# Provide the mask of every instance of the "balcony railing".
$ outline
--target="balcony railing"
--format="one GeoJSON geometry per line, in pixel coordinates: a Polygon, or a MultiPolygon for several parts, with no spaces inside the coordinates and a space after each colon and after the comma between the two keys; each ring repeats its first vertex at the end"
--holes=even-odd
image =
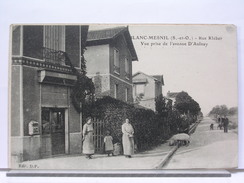
{"type": "Polygon", "coordinates": [[[56,50],[44,47],[43,47],[42,51],[43,55],[43,58],[46,62],[50,62],[55,64],[66,65],[65,62],[65,54],[63,53],[66,53],[60,50],[56,50]]]}

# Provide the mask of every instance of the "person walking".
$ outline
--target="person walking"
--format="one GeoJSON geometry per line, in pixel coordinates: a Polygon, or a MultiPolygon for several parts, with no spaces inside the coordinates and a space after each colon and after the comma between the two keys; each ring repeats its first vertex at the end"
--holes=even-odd
{"type": "Polygon", "coordinates": [[[104,138],[105,153],[109,156],[110,156],[110,153],[113,157],[113,148],[114,150],[113,145],[113,138],[110,134],[110,131],[108,131],[107,130],[106,135],[104,138]]]}
{"type": "Polygon", "coordinates": [[[124,124],[122,126],[122,134],[123,132],[122,141],[124,154],[126,158],[131,158],[131,155],[135,154],[134,153],[134,130],[132,126],[129,121],[129,119],[126,119],[124,124]]]}
{"type": "Polygon", "coordinates": [[[224,132],[224,133],[228,133],[228,131],[229,119],[225,116],[223,120],[224,132]]]}
{"type": "Polygon", "coordinates": [[[95,150],[93,140],[93,128],[92,121],[91,117],[88,117],[86,122],[83,127],[83,154],[85,154],[87,159],[92,159],[92,155],[94,154],[95,150]]]}

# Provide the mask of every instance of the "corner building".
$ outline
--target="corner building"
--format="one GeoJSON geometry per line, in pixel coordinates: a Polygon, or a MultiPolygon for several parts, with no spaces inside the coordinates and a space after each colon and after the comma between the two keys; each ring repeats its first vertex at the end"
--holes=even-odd
{"type": "Polygon", "coordinates": [[[81,133],[82,129],[81,114],[76,111],[70,99],[71,89],[77,78],[72,72],[70,66],[66,63],[62,53],[66,51],[73,65],[78,69],[81,67],[82,41],[86,40],[87,36],[88,26],[76,26],[26,25],[18,25],[12,27],[11,84],[11,111],[10,116],[11,132],[11,155],[12,159],[18,162],[37,159],[65,154],[74,154],[81,153],[81,133]]]}

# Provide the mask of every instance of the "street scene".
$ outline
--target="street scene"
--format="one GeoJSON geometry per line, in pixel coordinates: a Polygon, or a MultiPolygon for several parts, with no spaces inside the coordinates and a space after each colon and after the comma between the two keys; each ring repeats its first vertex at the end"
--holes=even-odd
{"type": "Polygon", "coordinates": [[[164,168],[167,169],[184,169],[201,168],[205,167],[206,169],[217,168],[224,168],[229,166],[235,168],[238,161],[238,136],[236,130],[231,130],[227,133],[224,133],[223,130],[217,129],[217,123],[208,117],[203,119],[196,129],[195,133],[192,134],[191,139],[191,144],[187,147],[183,147],[179,148],[175,154],[169,162],[164,168]],[[210,125],[213,123],[215,126],[214,130],[210,130],[210,125]]]}
{"type": "Polygon", "coordinates": [[[236,56],[236,31],[233,25],[208,26],[200,25],[185,26],[179,25],[157,25],[151,26],[139,25],[14,25],[10,28],[12,32],[11,47],[11,84],[10,129],[10,165],[12,169],[116,170],[159,169],[220,169],[237,167],[238,157],[238,122],[236,56]],[[223,55],[222,50],[228,50],[223,55]],[[223,81],[223,77],[229,78],[223,81]]]}
{"type": "Polygon", "coordinates": [[[189,145],[179,147],[175,153],[170,158],[169,155],[174,148],[167,143],[162,144],[152,150],[134,154],[133,159],[125,159],[124,156],[113,156],[109,157],[105,154],[95,155],[92,161],[87,159],[83,156],[75,156],[59,157],[34,161],[30,161],[22,163],[21,166],[31,167],[31,166],[42,169],[54,169],[57,167],[62,167],[62,169],[90,169],[94,170],[101,169],[109,170],[124,169],[136,169],[134,170],[143,169],[195,169],[193,168],[202,169],[204,168],[209,169],[230,167],[235,168],[236,166],[238,155],[238,145],[237,130],[230,130],[228,134],[225,134],[222,130],[215,128],[214,130],[210,130],[210,123],[218,124],[208,117],[205,117],[198,125],[195,131],[191,136],[191,141],[189,145]]]}

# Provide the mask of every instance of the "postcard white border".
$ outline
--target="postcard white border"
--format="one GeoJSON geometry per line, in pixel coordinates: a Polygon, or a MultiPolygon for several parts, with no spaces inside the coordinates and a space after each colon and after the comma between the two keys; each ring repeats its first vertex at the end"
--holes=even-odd
{"type": "MultiPolygon", "coordinates": [[[[28,0],[24,1],[12,0],[0,2],[0,17],[1,37],[0,41],[1,59],[0,76],[1,80],[0,85],[0,95],[1,107],[0,114],[1,118],[0,139],[0,147],[3,147],[0,153],[0,168],[7,168],[8,145],[7,141],[8,133],[7,127],[8,109],[8,60],[9,36],[9,26],[13,23],[100,23],[174,23],[181,24],[186,23],[195,24],[197,23],[212,24],[216,23],[221,24],[234,24],[237,26],[238,41],[238,62],[239,84],[239,120],[239,142],[243,141],[244,124],[243,109],[244,100],[243,95],[244,66],[243,62],[244,54],[244,14],[243,9],[244,5],[244,1],[240,0],[225,1],[221,0],[184,1],[180,0],[173,1],[169,0],[162,1],[158,0],[145,0],[141,1],[137,0],[111,1],[113,0],[96,1],[92,0],[83,2],[84,1],[74,0],[50,1],[46,0],[34,1],[28,0]]],[[[244,145],[240,142],[239,149],[239,168],[244,168],[244,158],[240,155],[244,154],[244,145]]]]}

